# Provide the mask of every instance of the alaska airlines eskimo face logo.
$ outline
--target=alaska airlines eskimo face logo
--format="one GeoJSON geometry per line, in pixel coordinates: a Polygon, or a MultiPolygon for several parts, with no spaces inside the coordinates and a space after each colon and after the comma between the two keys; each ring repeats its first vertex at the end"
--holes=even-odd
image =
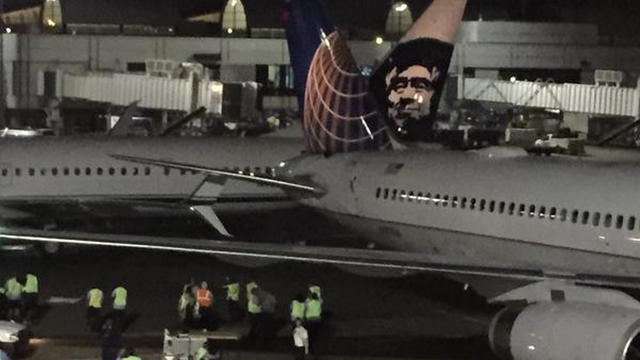
{"type": "Polygon", "coordinates": [[[430,70],[425,66],[416,64],[403,67],[395,66],[387,75],[385,79],[387,98],[388,102],[387,111],[388,118],[393,121],[397,128],[402,128],[407,120],[417,120],[423,117],[430,115],[431,101],[435,93],[435,84],[440,76],[439,70],[435,66],[430,70]]]}

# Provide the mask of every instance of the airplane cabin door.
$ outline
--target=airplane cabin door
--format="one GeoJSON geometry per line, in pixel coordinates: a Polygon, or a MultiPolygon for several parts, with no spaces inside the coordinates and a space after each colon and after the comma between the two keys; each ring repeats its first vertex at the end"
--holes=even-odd
{"type": "Polygon", "coordinates": [[[12,166],[10,164],[4,163],[0,163],[0,188],[9,186],[12,184],[13,170],[12,166]]]}

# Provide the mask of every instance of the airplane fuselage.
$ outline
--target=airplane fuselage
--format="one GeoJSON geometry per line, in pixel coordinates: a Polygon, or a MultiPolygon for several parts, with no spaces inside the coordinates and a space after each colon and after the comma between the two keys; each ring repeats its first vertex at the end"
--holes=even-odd
{"type": "Polygon", "coordinates": [[[304,203],[332,214],[357,231],[384,247],[422,253],[430,260],[472,265],[534,270],[548,273],[595,274],[617,276],[634,276],[640,272],[640,197],[637,180],[640,176],[640,167],[634,163],[615,164],[596,161],[559,158],[540,158],[528,155],[521,150],[506,148],[490,148],[474,152],[466,152],[418,149],[392,152],[336,154],[328,158],[318,156],[298,159],[284,168],[288,175],[305,175],[327,190],[326,196],[303,198],[304,203]]]}

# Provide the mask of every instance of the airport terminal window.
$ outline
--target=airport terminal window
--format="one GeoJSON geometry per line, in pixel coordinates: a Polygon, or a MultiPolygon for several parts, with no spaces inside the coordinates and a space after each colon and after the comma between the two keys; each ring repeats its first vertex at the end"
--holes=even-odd
{"type": "Polygon", "coordinates": [[[612,223],[612,215],[610,214],[606,214],[604,222],[604,226],[607,228],[611,227],[612,223]]]}
{"type": "Polygon", "coordinates": [[[636,221],[636,218],[633,216],[632,216],[628,218],[628,222],[627,227],[629,231],[634,230],[636,221]]]}
{"type": "Polygon", "coordinates": [[[55,167],[51,169],[51,173],[53,176],[57,176],[58,174],[58,168],[55,167]]]}
{"type": "Polygon", "coordinates": [[[28,172],[29,176],[34,176],[35,174],[35,169],[33,168],[29,168],[28,172]]]}
{"type": "Polygon", "coordinates": [[[76,167],[75,169],[74,167],[74,173],[77,177],[78,176],[81,174],[81,169],[76,167]]]}
{"type": "Polygon", "coordinates": [[[617,229],[621,229],[623,225],[624,221],[624,219],[622,215],[618,215],[616,218],[616,227],[617,229]]]}
{"type": "Polygon", "coordinates": [[[599,226],[600,222],[600,218],[601,216],[599,212],[594,212],[592,219],[592,222],[593,226],[599,226]]]}
{"type": "Polygon", "coordinates": [[[590,215],[589,211],[583,211],[582,216],[582,224],[584,225],[588,224],[589,220],[589,215],[590,215]]]}
{"type": "Polygon", "coordinates": [[[68,176],[70,173],[70,169],[68,167],[64,167],[63,170],[63,175],[68,176]]]}

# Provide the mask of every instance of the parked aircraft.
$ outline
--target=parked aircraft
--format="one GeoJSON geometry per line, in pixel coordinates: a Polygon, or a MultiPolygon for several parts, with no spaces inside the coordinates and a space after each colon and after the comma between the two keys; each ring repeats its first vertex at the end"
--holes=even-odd
{"type": "MultiPolygon", "coordinates": [[[[1,238],[121,246],[339,264],[346,266],[434,272],[475,286],[489,278],[496,285],[491,292],[483,292],[492,301],[506,304],[489,325],[489,340],[496,354],[506,359],[558,360],[563,359],[638,359],[640,340],[640,303],[621,290],[625,287],[640,287],[640,195],[637,190],[638,167],[629,164],[529,156],[521,149],[493,148],[463,152],[427,148],[415,143],[400,151],[357,151],[387,146],[378,136],[377,117],[368,114],[367,96],[345,92],[340,86],[351,79],[354,91],[363,93],[353,60],[338,33],[318,32],[322,40],[310,64],[305,97],[305,132],[309,153],[283,162],[273,177],[265,174],[244,174],[206,165],[195,155],[190,162],[173,155],[138,156],[123,149],[112,158],[144,166],[200,173],[224,181],[238,180],[281,188],[304,204],[329,214],[389,250],[308,247],[223,241],[209,242],[120,236],[38,232],[7,229],[1,238]],[[360,98],[358,107],[342,106],[336,98],[360,98]],[[313,91],[320,81],[327,87],[313,91]],[[348,126],[359,122],[359,130],[348,126]],[[370,140],[363,144],[363,133],[370,140]]],[[[465,6],[466,0],[434,0],[371,80],[380,111],[396,138],[411,141],[428,139],[429,124],[441,87],[453,40],[465,6]]],[[[316,1],[290,0],[289,5],[296,11],[316,1]]]]}

